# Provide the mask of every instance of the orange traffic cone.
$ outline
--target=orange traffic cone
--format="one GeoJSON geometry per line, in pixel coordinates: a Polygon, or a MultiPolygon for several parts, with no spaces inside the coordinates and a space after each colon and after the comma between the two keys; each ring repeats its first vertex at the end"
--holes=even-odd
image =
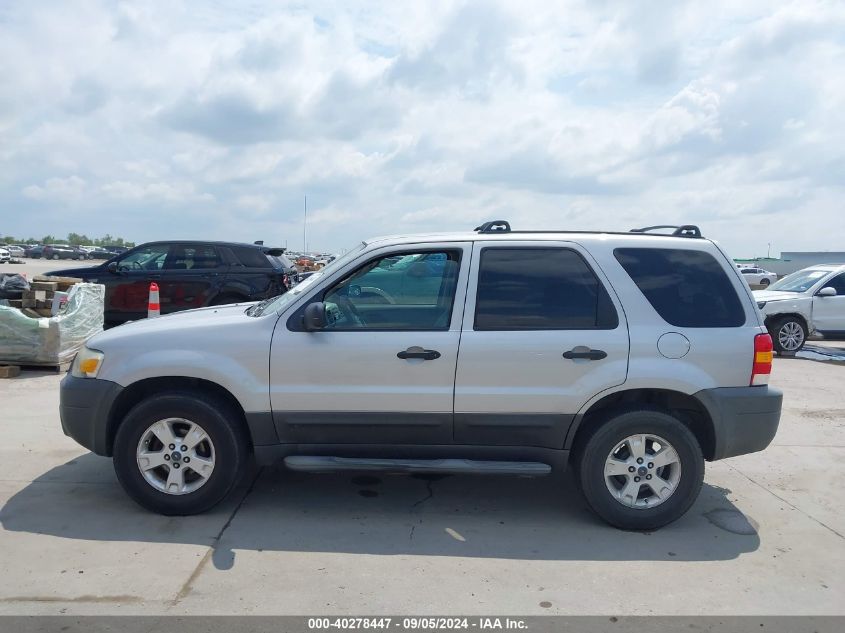
{"type": "Polygon", "coordinates": [[[150,284],[148,304],[148,318],[156,317],[160,316],[159,286],[154,282],[150,284]]]}

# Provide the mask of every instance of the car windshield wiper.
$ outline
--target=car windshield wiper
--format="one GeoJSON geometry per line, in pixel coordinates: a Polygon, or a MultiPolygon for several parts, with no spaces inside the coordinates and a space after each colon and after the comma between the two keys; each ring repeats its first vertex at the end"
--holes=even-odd
{"type": "Polygon", "coordinates": [[[273,296],[247,308],[246,313],[249,316],[261,316],[266,308],[278,298],[278,296],[273,296]]]}

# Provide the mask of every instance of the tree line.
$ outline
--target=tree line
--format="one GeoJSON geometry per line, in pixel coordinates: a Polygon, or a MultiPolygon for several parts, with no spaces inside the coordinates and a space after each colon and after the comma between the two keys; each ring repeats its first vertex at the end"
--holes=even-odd
{"type": "Polygon", "coordinates": [[[51,235],[47,235],[39,239],[34,238],[20,239],[10,236],[0,237],[0,242],[7,244],[68,244],[78,246],[112,246],[135,247],[135,242],[126,241],[121,237],[114,237],[107,234],[100,238],[91,238],[84,234],[69,233],[66,239],[58,238],[51,235]]]}

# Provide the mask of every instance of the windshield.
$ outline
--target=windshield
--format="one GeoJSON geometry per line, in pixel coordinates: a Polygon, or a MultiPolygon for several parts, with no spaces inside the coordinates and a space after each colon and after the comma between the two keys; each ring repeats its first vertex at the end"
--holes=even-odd
{"type": "Polygon", "coordinates": [[[769,290],[775,291],[792,292],[805,292],[817,283],[819,279],[829,274],[830,270],[806,269],[791,274],[778,281],[770,286],[769,290]]]}
{"type": "Polygon", "coordinates": [[[252,316],[261,316],[266,313],[277,312],[289,305],[327,273],[333,271],[336,267],[344,265],[348,261],[352,259],[365,248],[366,242],[361,242],[350,250],[333,261],[320,270],[314,273],[287,292],[283,294],[263,301],[247,309],[247,315],[252,316]]]}

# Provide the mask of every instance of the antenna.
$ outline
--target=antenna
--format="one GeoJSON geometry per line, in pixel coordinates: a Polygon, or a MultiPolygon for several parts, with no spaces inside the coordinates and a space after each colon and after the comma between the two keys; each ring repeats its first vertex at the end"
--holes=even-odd
{"type": "Polygon", "coordinates": [[[303,233],[303,253],[308,253],[307,242],[307,193],[304,197],[304,210],[303,233]]]}

